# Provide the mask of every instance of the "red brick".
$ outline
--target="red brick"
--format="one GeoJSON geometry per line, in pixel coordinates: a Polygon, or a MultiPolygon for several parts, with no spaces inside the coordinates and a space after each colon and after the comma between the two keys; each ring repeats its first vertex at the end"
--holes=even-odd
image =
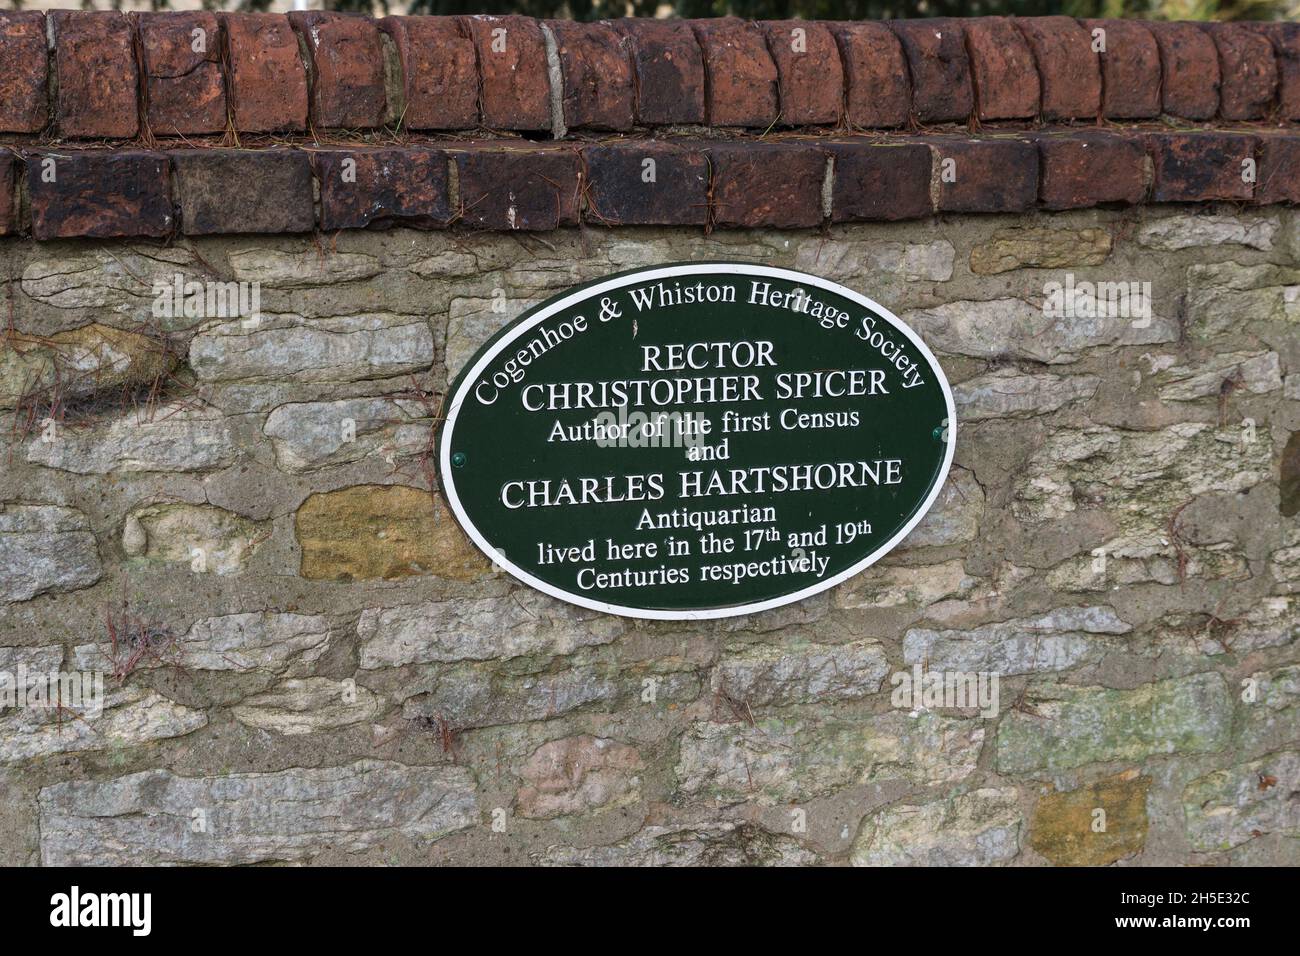
{"type": "Polygon", "coordinates": [[[994,120],[1035,118],[1038,114],[1040,103],[1040,84],[1033,54],[1024,38],[1011,20],[1003,17],[986,17],[966,20],[963,24],[979,120],[994,120]]]}
{"type": "Polygon", "coordinates": [[[48,123],[47,57],[44,15],[38,12],[6,12],[0,12],[0,62],[5,66],[0,72],[0,132],[19,133],[37,133],[48,123]]]}
{"type": "Polygon", "coordinates": [[[57,116],[60,135],[73,138],[132,138],[138,133],[137,73],[131,26],[126,17],[117,13],[55,11],[50,14],[55,26],[55,55],[58,79],[57,116]]]}
{"type": "Polygon", "coordinates": [[[308,91],[305,67],[301,59],[296,35],[286,17],[278,14],[221,14],[228,44],[230,68],[229,76],[231,104],[236,128],[243,132],[305,131],[308,111],[308,91]]]}
{"type": "Polygon", "coordinates": [[[1090,34],[1072,18],[1063,16],[1021,18],[1015,21],[1032,49],[1042,83],[1042,116],[1048,120],[1086,119],[1098,117],[1101,111],[1101,74],[1097,54],[1092,51],[1090,34]]]}
{"type": "Polygon", "coordinates": [[[534,131],[551,129],[549,77],[543,34],[535,20],[519,16],[475,16],[464,19],[476,48],[481,79],[481,103],[483,124],[491,128],[534,131]]]}
{"type": "Polygon", "coordinates": [[[885,24],[876,22],[833,22],[826,24],[835,37],[841,57],[845,81],[845,105],[847,120],[853,126],[864,128],[886,128],[903,126],[907,122],[912,106],[912,94],[907,62],[898,38],[885,24]]]}
{"type": "Polygon", "coordinates": [[[1258,147],[1259,179],[1254,199],[1259,203],[1300,203],[1300,136],[1285,134],[1268,134],[1260,137],[1258,147]]]}
{"type": "Polygon", "coordinates": [[[13,154],[6,150],[0,152],[0,235],[7,235],[16,232],[18,228],[17,216],[16,175],[17,163],[13,154]]]}
{"type": "Polygon", "coordinates": [[[900,40],[909,65],[912,84],[913,112],[920,123],[965,122],[973,111],[974,105],[968,57],[965,48],[960,20],[949,18],[892,21],[890,25],[900,40]]]}
{"type": "Polygon", "coordinates": [[[636,120],[643,125],[701,124],[705,122],[705,81],[702,54],[690,25],[685,22],[628,18],[610,23],[624,39],[632,59],[636,80],[634,87],[636,120]]]}
{"type": "Polygon", "coordinates": [[[707,148],[712,174],[712,220],[717,226],[755,228],[795,228],[816,226],[822,222],[822,191],[826,165],[825,154],[815,145],[803,143],[763,143],[745,142],[713,145],[707,148]]]}
{"type": "Polygon", "coordinates": [[[314,152],[313,159],[320,184],[321,228],[328,231],[347,228],[363,228],[372,224],[400,222],[405,225],[428,227],[446,226],[451,215],[448,191],[448,157],[443,150],[418,147],[403,148],[335,149],[314,152]]]}
{"type": "Polygon", "coordinates": [[[555,20],[546,22],[555,39],[563,86],[562,102],[564,123],[571,128],[593,128],[611,130],[629,130],[633,124],[633,80],[630,60],[618,34],[608,25],[555,20]]]}
{"type": "Polygon", "coordinates": [[[291,24],[304,41],[311,60],[310,86],[312,123],[319,128],[369,128],[383,125],[386,118],[386,101],[384,55],[377,24],[369,17],[359,14],[312,11],[296,11],[289,14],[291,24]]]}
{"type": "Polygon", "coordinates": [[[834,160],[831,221],[890,221],[925,217],[932,213],[931,194],[932,153],[927,145],[915,143],[879,143],[863,140],[829,142],[824,147],[834,160]]]}
{"type": "Polygon", "coordinates": [[[144,13],[137,16],[143,67],[146,79],[147,120],[152,133],[162,136],[215,133],[225,130],[227,118],[224,80],[220,63],[222,46],[219,22],[214,14],[205,12],[144,13]],[[201,51],[193,49],[199,39],[201,51]]]}
{"type": "Polygon", "coordinates": [[[707,220],[709,166],[704,156],[698,151],[655,140],[633,140],[612,144],[589,146],[582,149],[588,180],[586,221],[607,225],[704,225],[707,220]]]}
{"type": "Polygon", "coordinates": [[[1269,113],[1277,94],[1278,70],[1271,40],[1243,24],[1229,23],[1205,24],[1216,45],[1222,70],[1219,111],[1220,118],[1232,121],[1262,119],[1269,113]]]}
{"type": "Polygon", "coordinates": [[[768,51],[762,34],[754,24],[732,18],[713,20],[694,20],[690,22],[702,50],[706,73],[707,122],[714,127],[768,127],[777,121],[779,113],[778,80],[776,67],[768,51]]]}
{"type": "Polygon", "coordinates": [[[1013,139],[966,139],[951,137],[935,137],[927,140],[934,150],[934,163],[939,183],[938,210],[942,212],[969,213],[1021,212],[1032,208],[1037,200],[1039,163],[1037,149],[1032,141],[1013,139]]]}
{"type": "Polygon", "coordinates": [[[308,154],[299,150],[277,149],[250,150],[230,149],[189,149],[170,152],[170,156],[175,174],[175,190],[181,229],[187,235],[256,233],[260,234],[311,232],[315,225],[312,176],[308,154]]]}
{"type": "Polygon", "coordinates": [[[396,16],[379,21],[380,29],[392,38],[403,73],[404,111],[399,119],[403,128],[419,130],[468,129],[479,125],[478,78],[474,45],[456,17],[396,16]]]}
{"type": "Polygon", "coordinates": [[[108,152],[94,151],[59,153],[36,152],[26,156],[33,237],[39,240],[79,237],[169,236],[174,226],[169,186],[168,161],[164,154],[129,150],[108,152]],[[53,160],[53,182],[47,174],[46,160],[53,160]]]}
{"type": "Polygon", "coordinates": [[[544,231],[577,223],[581,182],[581,161],[576,150],[568,148],[522,147],[484,147],[459,150],[453,153],[458,175],[460,206],[454,213],[458,221],[483,229],[544,231]]]}
{"type": "Polygon", "coordinates": [[[1251,23],[1247,25],[1269,38],[1273,46],[1278,72],[1279,87],[1277,102],[1277,118],[1284,121],[1300,121],[1300,23],[1290,22],[1270,22],[1266,23],[1251,23]]]}
{"type": "Polygon", "coordinates": [[[766,37],[769,52],[777,68],[782,124],[794,126],[838,123],[843,106],[843,77],[840,57],[834,37],[824,24],[800,20],[766,21],[761,25],[766,37]]]}
{"type": "Polygon", "coordinates": [[[1142,201],[1146,192],[1146,153],[1141,143],[1126,136],[1097,132],[1080,132],[1064,134],[1047,134],[1036,137],[1040,155],[1040,200],[1046,209],[1057,210],[1089,207],[1104,203],[1136,204],[1142,201]]]}
{"type": "Polygon", "coordinates": [[[1081,22],[1091,38],[1095,30],[1104,30],[1105,50],[1099,54],[1102,72],[1102,114],[1109,119],[1136,119],[1157,117],[1161,111],[1161,65],[1159,48],[1154,37],[1144,24],[1127,20],[1092,19],[1081,22]]]}
{"type": "Polygon", "coordinates": [[[1243,161],[1254,156],[1255,138],[1249,135],[1226,133],[1207,132],[1203,133],[1146,133],[1143,138],[1153,161],[1154,177],[1152,199],[1156,202],[1195,202],[1219,200],[1249,200],[1253,194],[1253,184],[1243,181],[1243,161]]]}
{"type": "Polygon", "coordinates": [[[1220,68],[1217,50],[1212,38],[1195,24],[1180,22],[1154,22],[1146,24],[1159,44],[1163,72],[1162,107],[1165,113],[1185,119],[1208,120],[1217,114],[1219,102],[1220,68]]]}

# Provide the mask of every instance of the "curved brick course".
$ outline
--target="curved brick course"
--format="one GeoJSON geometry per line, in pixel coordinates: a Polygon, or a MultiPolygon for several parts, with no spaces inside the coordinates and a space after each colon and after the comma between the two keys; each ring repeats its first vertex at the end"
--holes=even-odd
{"type": "Polygon", "coordinates": [[[1000,17],[873,22],[623,20],[583,24],[516,17],[386,17],[310,12],[290,14],[4,12],[0,14],[0,135],[15,157],[0,174],[0,232],[56,237],[261,232],[260,185],[274,184],[287,209],[313,209],[312,226],[324,231],[398,222],[428,228],[548,229],[579,221],[607,225],[689,222],[739,227],[912,218],[943,212],[1007,212],[1147,201],[1295,202],[1300,110],[1300,23],[1214,24],[1000,17]],[[865,199],[852,179],[861,169],[872,182],[933,182],[922,202],[911,190],[865,199]],[[118,176],[124,150],[163,169],[161,183],[118,176]],[[681,187],[681,172],[706,159],[702,197],[681,187]],[[182,176],[175,150],[229,153],[234,146],[247,151],[207,162],[188,154],[182,176]],[[666,176],[640,176],[649,161],[668,163],[666,176]],[[515,191],[493,169],[524,177],[515,191]],[[347,190],[327,177],[347,167],[347,190]],[[221,181],[237,168],[247,175],[238,185],[221,181]],[[521,138],[555,142],[531,149],[521,138]]]}

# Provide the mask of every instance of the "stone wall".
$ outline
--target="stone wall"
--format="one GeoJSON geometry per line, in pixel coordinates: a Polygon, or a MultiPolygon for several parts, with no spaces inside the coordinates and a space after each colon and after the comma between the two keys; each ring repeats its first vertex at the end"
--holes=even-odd
{"type": "Polygon", "coordinates": [[[174,242],[0,239],[8,330],[0,360],[6,446],[0,470],[0,671],[106,671],[104,712],[93,719],[58,709],[0,709],[0,861],[7,863],[884,863],[1300,863],[1300,336],[1300,219],[1292,209],[1197,205],[938,218],[796,230],[560,229],[540,234],[397,230],[324,236],[194,237],[174,242]],[[643,264],[728,258],[800,269],[844,283],[892,309],[934,349],[954,387],[959,420],[955,466],[934,512],[885,560],[828,594],[757,616],[695,624],[615,619],[555,602],[494,570],[463,537],[432,486],[430,436],[448,380],[492,333],[530,305],[583,280],[643,264]],[[1000,674],[998,708],[895,707],[892,676],[916,666],[1000,674]],[[181,280],[259,283],[261,315],[216,319],[158,308],[156,282],[171,287],[181,280]],[[1050,283],[1150,282],[1150,315],[1052,317],[1050,283]]]}

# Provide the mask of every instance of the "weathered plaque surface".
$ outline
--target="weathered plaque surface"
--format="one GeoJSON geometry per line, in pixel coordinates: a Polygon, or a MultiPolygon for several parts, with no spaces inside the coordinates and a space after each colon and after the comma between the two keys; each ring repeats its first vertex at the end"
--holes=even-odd
{"type": "Polygon", "coordinates": [[[954,412],[950,388],[936,360],[916,334],[880,305],[838,284],[798,272],[739,263],[695,263],[636,270],[589,283],[544,302],[504,329],[469,362],[452,386],[437,449],[442,486],[450,507],[470,537],[496,564],[531,586],[572,603],[620,615],[665,619],[726,617],[780,606],[820,592],[863,570],[904,539],[938,495],[953,456],[954,412]]]}

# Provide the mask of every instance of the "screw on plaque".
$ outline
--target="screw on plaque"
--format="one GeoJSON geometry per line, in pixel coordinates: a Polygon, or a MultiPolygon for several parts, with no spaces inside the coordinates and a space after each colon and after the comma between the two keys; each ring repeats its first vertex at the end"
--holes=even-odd
{"type": "Polygon", "coordinates": [[[453,467],[459,468],[464,466],[467,461],[467,455],[463,452],[456,452],[451,455],[450,461],[453,467]]]}

